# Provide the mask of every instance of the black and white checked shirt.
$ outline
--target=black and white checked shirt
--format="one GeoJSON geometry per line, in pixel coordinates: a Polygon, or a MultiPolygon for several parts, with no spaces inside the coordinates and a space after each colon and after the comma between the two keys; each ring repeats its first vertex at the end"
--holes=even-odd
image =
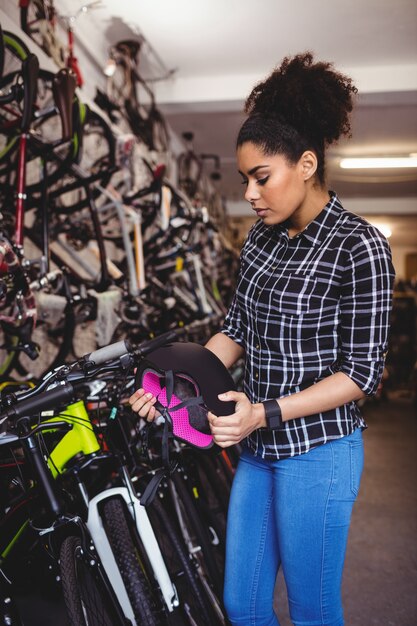
{"type": "MultiPolygon", "coordinates": [[[[252,402],[274,399],[297,392],[338,371],[344,372],[367,394],[374,394],[382,377],[387,341],[394,275],[389,245],[382,234],[362,218],[343,209],[337,196],[331,191],[331,199],[321,213],[297,236],[289,238],[286,224],[268,227],[260,220],[251,228],[241,254],[241,266],[235,295],[221,331],[245,348],[246,354],[244,391],[252,402]]],[[[280,430],[258,429],[249,436],[247,442],[253,452],[267,458],[283,458],[303,453],[316,446],[351,433],[357,427],[366,425],[356,404],[352,402],[330,411],[285,422],[280,430]]]]}

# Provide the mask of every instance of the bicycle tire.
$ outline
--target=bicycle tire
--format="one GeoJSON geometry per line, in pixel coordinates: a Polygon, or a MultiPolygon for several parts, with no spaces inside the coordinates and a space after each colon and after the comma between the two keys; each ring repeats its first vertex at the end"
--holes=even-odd
{"type": "MultiPolygon", "coordinates": [[[[70,163],[77,161],[79,155],[80,141],[80,133],[83,131],[76,127],[73,132],[72,140],[55,149],[51,155],[56,153],[59,159],[54,159],[52,155],[47,157],[48,165],[47,171],[48,185],[52,186],[55,182],[61,179],[67,170],[70,163]]],[[[32,131],[46,146],[58,142],[62,136],[62,128],[60,114],[55,109],[32,124],[32,131]]],[[[38,78],[36,107],[40,110],[50,109],[54,104],[52,85],[55,73],[40,69],[38,78]]],[[[45,158],[43,154],[38,157],[37,149],[32,155],[29,141],[29,170],[27,174],[26,193],[34,193],[40,190],[43,178],[39,173],[43,171],[40,164],[45,158]]],[[[73,109],[81,109],[84,107],[74,95],[73,109]]]]}
{"type": "Polygon", "coordinates": [[[66,358],[70,354],[72,347],[72,343],[75,330],[75,316],[74,309],[68,301],[63,311],[57,324],[50,325],[47,318],[43,319],[41,318],[32,333],[31,339],[39,346],[39,354],[37,358],[33,360],[23,352],[20,352],[15,363],[16,372],[25,379],[39,380],[45,374],[49,371],[63,364],[66,358]]]}
{"type": "Polygon", "coordinates": [[[202,164],[200,159],[190,149],[180,154],[177,159],[177,175],[179,188],[192,200],[197,194],[199,187],[202,170],[202,164]]]}
{"type": "Polygon", "coordinates": [[[14,349],[18,343],[18,337],[14,335],[10,336],[6,334],[0,324],[0,382],[8,380],[11,372],[14,368],[17,361],[17,353],[14,349]]]}
{"type": "Polygon", "coordinates": [[[215,456],[200,454],[194,450],[190,450],[192,456],[200,472],[202,478],[207,476],[208,488],[214,491],[224,514],[227,515],[231,488],[233,477],[231,470],[227,467],[221,453],[215,456]]]}
{"type": "MultiPolygon", "coordinates": [[[[4,51],[3,68],[3,73],[0,79],[0,95],[6,95],[9,91],[10,87],[16,79],[18,74],[21,70],[22,62],[30,53],[29,49],[23,41],[12,33],[4,29],[3,34],[4,51]]],[[[13,131],[13,120],[20,116],[20,109],[16,103],[12,103],[5,107],[0,107],[0,159],[10,159],[12,154],[18,145],[16,133],[13,131]],[[11,123],[12,129],[9,129],[11,123]]]]}
{"type": "MultiPolygon", "coordinates": [[[[49,71],[41,69],[38,75],[36,107],[39,111],[50,111],[32,123],[32,133],[46,144],[56,142],[61,138],[62,132],[60,116],[54,107],[52,84],[55,74],[49,71]]],[[[0,108],[0,160],[1,164],[0,175],[10,172],[14,173],[16,168],[15,153],[19,144],[20,128],[11,121],[18,119],[19,107],[9,106],[0,108]]],[[[4,72],[0,82],[0,93],[6,93],[17,78],[20,73],[22,61],[29,55],[29,49],[21,39],[8,31],[3,32],[5,52],[4,72]]],[[[60,159],[53,160],[53,169],[49,162],[48,183],[51,185],[62,177],[70,162],[78,158],[80,143],[80,129],[75,129],[71,141],[55,150],[60,159]]],[[[29,142],[27,157],[28,161],[26,175],[26,194],[30,195],[39,191],[42,183],[42,163],[44,156],[32,151],[29,142]]],[[[75,95],[73,106],[81,110],[82,106],[75,95]]]]}
{"type": "Polygon", "coordinates": [[[39,21],[47,20],[47,12],[44,0],[30,0],[27,4],[20,7],[20,25],[23,31],[40,47],[44,50],[44,44],[42,32],[36,25],[39,21]]]}
{"type": "Polygon", "coordinates": [[[156,613],[156,608],[147,579],[142,569],[140,553],[132,538],[123,505],[118,498],[110,498],[103,503],[103,516],[108,537],[122,578],[136,619],[141,626],[158,626],[162,623],[156,613]]]}
{"type": "Polygon", "coordinates": [[[223,572],[219,567],[214,556],[209,527],[206,520],[202,518],[190,493],[183,477],[177,469],[170,478],[174,485],[179,497],[179,502],[190,528],[195,534],[198,544],[201,548],[202,560],[202,564],[206,571],[209,580],[218,598],[222,598],[223,588],[223,572]]]}
{"type": "Polygon", "coordinates": [[[18,361],[18,347],[30,341],[36,318],[36,310],[34,296],[30,287],[28,277],[21,265],[21,261],[9,240],[0,235],[0,283],[1,287],[0,306],[0,378],[5,380],[18,361]]]}
{"type": "MultiPolygon", "coordinates": [[[[99,176],[97,182],[102,188],[106,187],[116,168],[116,157],[115,138],[110,127],[100,115],[86,107],[86,118],[81,121],[80,131],[77,135],[79,143],[77,147],[76,163],[87,176],[99,176]]],[[[69,167],[55,183],[52,187],[52,195],[56,197],[56,206],[58,211],[61,206],[64,211],[71,210],[71,206],[77,203],[80,197],[84,197],[83,190],[85,184],[82,180],[77,182],[69,167]],[[66,187],[70,191],[65,191],[66,187]]],[[[95,201],[103,194],[94,182],[90,187],[91,196],[95,201]]],[[[108,199],[103,195],[103,202],[108,199]]]]}
{"type": "Polygon", "coordinates": [[[155,498],[148,508],[148,512],[162,553],[173,581],[177,588],[179,595],[180,606],[186,619],[191,622],[190,615],[200,626],[212,626],[217,623],[216,618],[211,608],[209,599],[194,567],[192,559],[169,514],[164,506],[161,498],[155,498]]]}
{"type": "MultiPolygon", "coordinates": [[[[109,181],[116,164],[116,142],[115,137],[110,127],[101,115],[88,108],[87,118],[83,126],[82,141],[78,163],[82,169],[87,171],[92,174],[102,173],[99,183],[104,188],[109,181]]],[[[101,193],[93,188],[93,193],[101,193]]]]}
{"type": "Polygon", "coordinates": [[[60,551],[60,569],[64,599],[71,625],[72,626],[121,626],[125,622],[120,619],[116,607],[112,606],[112,602],[106,586],[100,576],[96,566],[92,566],[89,561],[89,556],[84,553],[80,538],[75,536],[67,536],[62,543],[60,551]]]}
{"type": "Polygon", "coordinates": [[[72,347],[72,338],[74,330],[73,317],[70,307],[67,315],[62,318],[58,327],[49,328],[47,323],[41,323],[37,326],[32,334],[32,340],[40,346],[40,351],[37,359],[31,360],[27,355],[22,352],[15,363],[15,369],[26,379],[39,380],[45,374],[51,370],[63,364],[72,347]]]}

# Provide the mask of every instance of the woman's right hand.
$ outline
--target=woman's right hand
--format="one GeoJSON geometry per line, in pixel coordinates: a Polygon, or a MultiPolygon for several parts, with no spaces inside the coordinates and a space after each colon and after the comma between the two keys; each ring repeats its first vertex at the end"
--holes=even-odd
{"type": "Polygon", "coordinates": [[[129,403],[133,411],[137,412],[139,416],[145,419],[150,422],[154,420],[156,414],[156,410],[154,406],[157,398],[150,393],[146,393],[144,389],[140,388],[133,393],[129,399],[129,403]]]}

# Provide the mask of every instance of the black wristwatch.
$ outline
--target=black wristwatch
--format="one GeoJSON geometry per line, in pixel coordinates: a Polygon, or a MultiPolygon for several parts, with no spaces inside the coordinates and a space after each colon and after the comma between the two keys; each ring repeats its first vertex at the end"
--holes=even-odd
{"type": "Polygon", "coordinates": [[[267,426],[268,429],[276,430],[280,428],[283,423],[282,419],[282,415],[280,407],[277,401],[273,399],[269,400],[266,400],[262,402],[265,410],[265,414],[267,426]]]}

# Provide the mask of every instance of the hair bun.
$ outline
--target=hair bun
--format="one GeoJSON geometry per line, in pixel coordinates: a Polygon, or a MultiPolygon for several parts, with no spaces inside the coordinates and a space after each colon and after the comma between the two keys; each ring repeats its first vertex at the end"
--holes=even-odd
{"type": "Polygon", "coordinates": [[[267,78],[256,85],[245,102],[245,111],[249,116],[256,115],[266,118],[275,118],[295,128],[301,135],[317,144],[330,144],[338,140],[341,135],[350,135],[350,124],[349,115],[353,107],[353,97],[357,90],[350,78],[335,70],[332,63],[324,62],[314,62],[312,52],[306,52],[292,57],[285,57],[282,62],[267,78]]]}

